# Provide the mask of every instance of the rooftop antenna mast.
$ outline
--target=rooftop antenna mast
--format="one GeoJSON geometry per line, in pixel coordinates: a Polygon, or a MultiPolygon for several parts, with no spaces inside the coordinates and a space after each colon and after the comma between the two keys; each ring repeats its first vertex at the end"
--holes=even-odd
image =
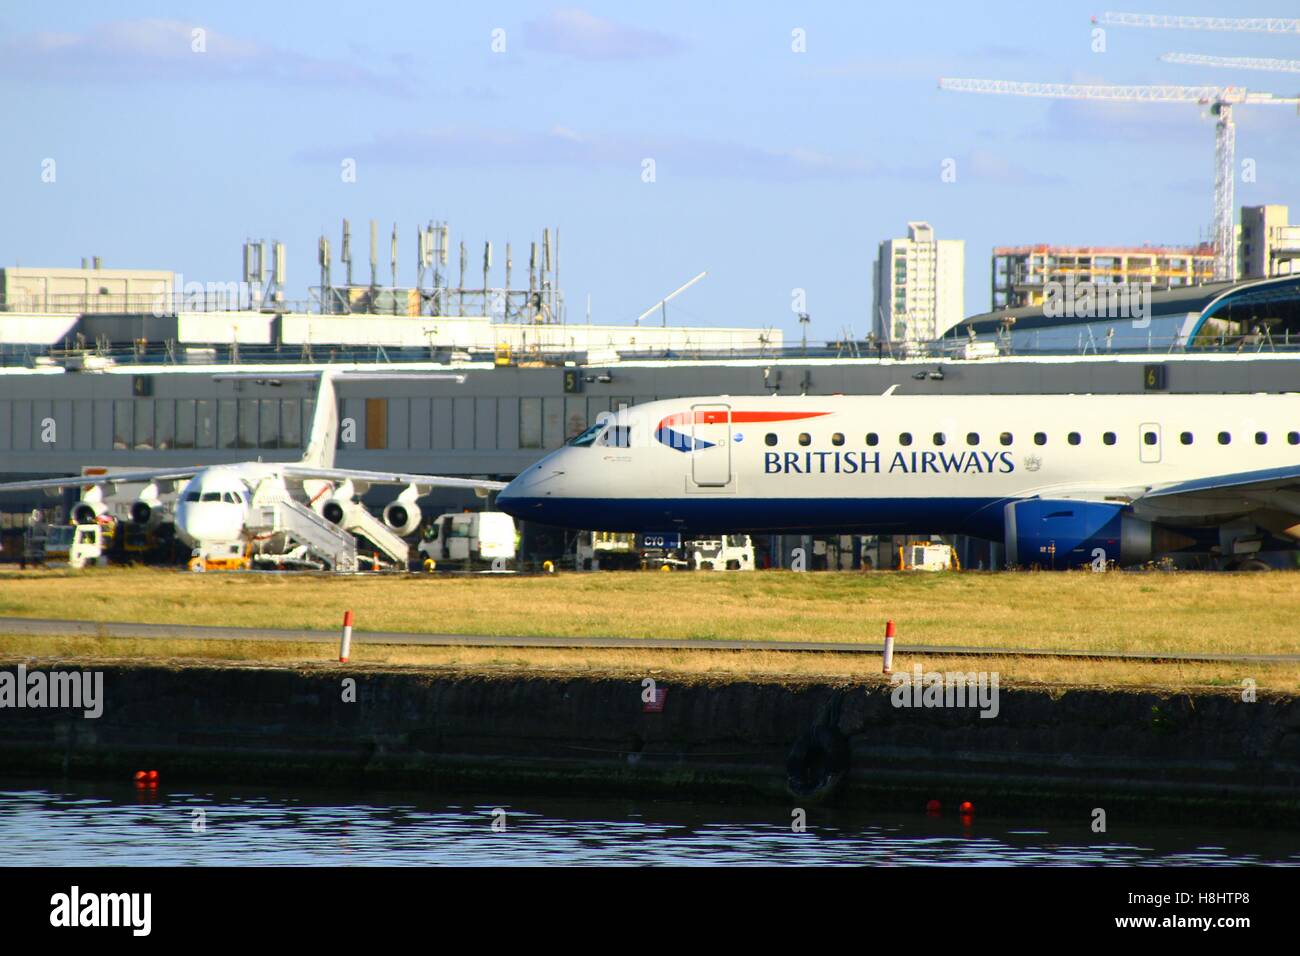
{"type": "Polygon", "coordinates": [[[341,261],[345,266],[345,280],[348,287],[352,287],[353,281],[350,224],[346,217],[342,222],[342,232],[341,261]]]}
{"type": "Polygon", "coordinates": [[[327,314],[333,311],[332,306],[333,293],[331,279],[331,253],[329,239],[323,234],[319,237],[318,250],[318,257],[320,268],[320,295],[321,313],[327,314]]]}

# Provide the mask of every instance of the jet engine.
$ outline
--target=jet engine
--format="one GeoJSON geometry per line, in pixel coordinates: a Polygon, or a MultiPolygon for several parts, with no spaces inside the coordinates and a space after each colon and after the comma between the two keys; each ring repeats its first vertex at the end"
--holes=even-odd
{"type": "Polygon", "coordinates": [[[345,525],[351,523],[350,519],[361,505],[350,497],[336,494],[325,501],[320,512],[326,520],[338,525],[345,525]]]}
{"type": "Polygon", "coordinates": [[[1183,547],[1192,540],[1134,517],[1123,503],[1066,499],[1030,499],[1007,504],[1003,512],[1007,562],[1024,567],[1038,566],[1045,569],[1065,569],[1092,566],[1099,560],[1124,566],[1142,562],[1157,554],[1183,547]]]}
{"type": "Polygon", "coordinates": [[[346,481],[337,487],[329,497],[321,504],[320,513],[325,519],[337,525],[347,526],[353,523],[352,518],[362,506],[356,499],[356,490],[352,482],[346,481]]]}
{"type": "Polygon", "coordinates": [[[95,485],[85,493],[71,511],[71,517],[74,524],[96,524],[99,517],[108,511],[103,501],[103,491],[101,486],[95,485]]]}
{"type": "Polygon", "coordinates": [[[383,520],[386,526],[400,536],[410,535],[418,528],[422,515],[417,503],[419,492],[415,485],[411,485],[395,500],[386,506],[383,511],[383,520]]]}
{"type": "Polygon", "coordinates": [[[139,527],[146,527],[158,524],[161,520],[163,511],[157,486],[151,482],[141,492],[130,508],[130,518],[132,523],[139,527]]]}

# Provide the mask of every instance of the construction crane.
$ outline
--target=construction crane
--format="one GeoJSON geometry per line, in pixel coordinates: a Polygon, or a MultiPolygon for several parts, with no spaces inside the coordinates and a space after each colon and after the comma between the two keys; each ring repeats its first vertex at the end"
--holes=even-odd
{"type": "Polygon", "coordinates": [[[1288,18],[1247,18],[1225,17],[1189,16],[1108,12],[1091,18],[1093,23],[1106,26],[1175,29],[1232,32],[1252,32],[1300,34],[1300,19],[1288,18]]]}
{"type": "Polygon", "coordinates": [[[1159,58],[1163,61],[1169,63],[1276,72],[1300,73],[1300,60],[1288,59],[1212,55],[1188,53],[1166,53],[1159,58]]]}
{"type": "Polygon", "coordinates": [[[1300,108],[1300,97],[1282,97],[1237,87],[1157,85],[1109,85],[1034,83],[980,79],[958,79],[944,78],[939,81],[941,88],[954,91],[1067,99],[1137,102],[1189,102],[1205,106],[1216,120],[1216,164],[1214,210],[1212,225],[1216,280],[1229,281],[1235,279],[1236,267],[1234,224],[1235,140],[1234,107],[1240,105],[1292,105],[1300,108]]]}

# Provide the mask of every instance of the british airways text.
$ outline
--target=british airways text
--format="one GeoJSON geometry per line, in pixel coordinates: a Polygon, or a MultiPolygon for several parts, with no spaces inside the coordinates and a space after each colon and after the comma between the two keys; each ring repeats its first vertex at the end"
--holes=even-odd
{"type": "Polygon", "coordinates": [[[880,452],[807,451],[803,452],[765,452],[764,472],[768,474],[856,474],[863,473],[954,474],[1008,474],[1015,470],[1010,452],[993,453],[980,451],[968,451],[953,453],[930,451],[895,452],[892,457],[883,459],[880,452]]]}

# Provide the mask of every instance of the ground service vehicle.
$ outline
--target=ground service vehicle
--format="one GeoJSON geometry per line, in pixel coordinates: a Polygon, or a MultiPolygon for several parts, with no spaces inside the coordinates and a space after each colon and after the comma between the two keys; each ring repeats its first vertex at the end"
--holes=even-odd
{"type": "Polygon", "coordinates": [[[510,516],[501,512],[443,513],[424,527],[418,547],[425,569],[452,568],[467,569],[478,566],[488,566],[495,570],[506,570],[517,554],[517,541],[515,524],[510,516]]]}

